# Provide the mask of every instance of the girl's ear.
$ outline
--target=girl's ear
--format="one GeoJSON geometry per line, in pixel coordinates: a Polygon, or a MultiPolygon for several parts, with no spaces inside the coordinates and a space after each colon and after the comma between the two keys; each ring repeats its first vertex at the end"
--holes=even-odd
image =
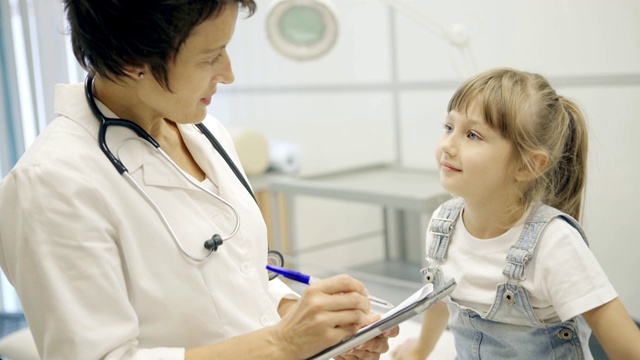
{"type": "Polygon", "coordinates": [[[527,164],[524,164],[516,171],[515,178],[518,181],[528,181],[534,179],[535,177],[543,172],[549,160],[549,157],[547,153],[542,151],[538,151],[531,154],[529,163],[531,167],[527,166],[527,164]]]}

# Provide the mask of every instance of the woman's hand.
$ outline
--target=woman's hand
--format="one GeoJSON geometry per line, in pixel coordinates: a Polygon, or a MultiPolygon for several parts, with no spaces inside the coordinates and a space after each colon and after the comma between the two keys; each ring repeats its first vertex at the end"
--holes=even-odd
{"type": "Polygon", "coordinates": [[[367,297],[368,293],[362,283],[345,274],[322,280],[308,286],[296,304],[291,307],[280,323],[273,327],[275,341],[281,345],[287,354],[287,358],[307,358],[323,350],[356,333],[358,329],[370,322],[371,318],[367,315],[370,311],[370,304],[367,297]]]}
{"type": "MultiPolygon", "coordinates": [[[[395,327],[364,343],[359,345],[343,354],[334,358],[337,360],[375,360],[379,359],[381,355],[389,350],[388,339],[397,336],[399,333],[399,327],[395,325],[395,327]]],[[[368,323],[363,326],[365,326],[380,319],[380,314],[370,314],[368,323]]]]}

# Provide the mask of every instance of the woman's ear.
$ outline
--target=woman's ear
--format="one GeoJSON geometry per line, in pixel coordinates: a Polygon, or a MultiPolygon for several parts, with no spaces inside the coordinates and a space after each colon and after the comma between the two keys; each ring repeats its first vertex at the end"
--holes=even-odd
{"type": "Polygon", "coordinates": [[[138,79],[143,79],[145,75],[146,75],[148,71],[148,67],[146,65],[142,65],[140,66],[128,66],[123,69],[125,74],[129,77],[135,80],[138,79]]]}
{"type": "Polygon", "coordinates": [[[533,179],[543,172],[545,168],[548,163],[549,157],[547,153],[542,151],[537,151],[530,155],[530,161],[524,164],[516,171],[515,178],[518,181],[528,181],[533,179]]]}

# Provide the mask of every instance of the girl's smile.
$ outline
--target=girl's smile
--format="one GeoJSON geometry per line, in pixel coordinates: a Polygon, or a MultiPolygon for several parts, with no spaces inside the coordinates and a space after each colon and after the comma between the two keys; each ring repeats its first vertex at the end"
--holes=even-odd
{"type": "Polygon", "coordinates": [[[441,167],[441,171],[448,173],[449,172],[461,172],[462,170],[451,165],[444,161],[440,163],[441,167]]]}

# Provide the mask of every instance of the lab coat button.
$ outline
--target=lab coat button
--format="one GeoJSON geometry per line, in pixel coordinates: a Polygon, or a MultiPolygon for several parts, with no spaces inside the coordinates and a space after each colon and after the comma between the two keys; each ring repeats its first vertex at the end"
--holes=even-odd
{"type": "Polygon", "coordinates": [[[245,263],[244,262],[241,266],[241,272],[246,275],[249,275],[251,271],[251,266],[249,264],[245,263]]]}
{"type": "Polygon", "coordinates": [[[263,326],[268,326],[272,324],[272,323],[269,316],[265,315],[262,315],[264,316],[261,316],[260,321],[263,326]]]}

